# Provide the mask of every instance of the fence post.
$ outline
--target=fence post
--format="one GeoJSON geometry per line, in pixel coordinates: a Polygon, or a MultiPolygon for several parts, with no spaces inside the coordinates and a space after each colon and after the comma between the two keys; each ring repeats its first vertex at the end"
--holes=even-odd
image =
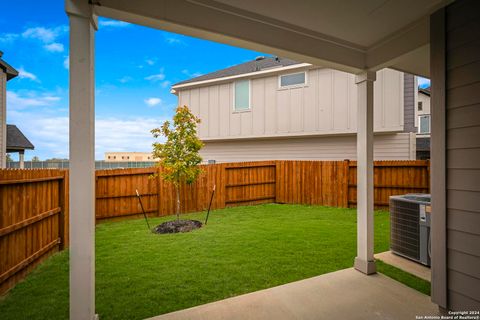
{"type": "Polygon", "coordinates": [[[59,202],[60,212],[58,218],[58,226],[59,230],[58,231],[60,240],[59,249],[60,250],[64,250],[65,246],[66,246],[65,241],[66,237],[65,236],[65,222],[66,200],[66,195],[67,171],[63,170],[63,177],[59,182],[59,202]]]}
{"type": "Polygon", "coordinates": [[[161,183],[160,178],[161,180],[160,172],[160,168],[161,167],[157,166],[157,172],[156,176],[157,182],[157,216],[161,216],[161,201],[162,203],[161,194],[161,183]]]}
{"type": "Polygon", "coordinates": [[[348,202],[349,198],[349,175],[350,161],[349,159],[345,159],[344,162],[344,171],[343,190],[343,207],[348,208],[349,206],[348,202]]]}

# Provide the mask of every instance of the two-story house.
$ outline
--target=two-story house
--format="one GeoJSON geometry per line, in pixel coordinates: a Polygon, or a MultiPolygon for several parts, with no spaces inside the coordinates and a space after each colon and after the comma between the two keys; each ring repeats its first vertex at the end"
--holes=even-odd
{"type": "MultiPolygon", "coordinates": [[[[206,146],[201,151],[204,161],[229,162],[279,159],[306,160],[339,160],[356,158],[357,106],[357,92],[354,75],[278,57],[260,57],[254,60],[177,83],[172,88],[172,92],[178,96],[178,104],[188,106],[202,121],[199,127],[199,136],[206,146]]],[[[389,69],[378,71],[375,85],[374,114],[374,156],[376,160],[416,159],[415,123],[415,76],[389,69]]]]}
{"type": "Polygon", "coordinates": [[[430,150],[431,118],[430,93],[430,88],[418,88],[418,99],[416,113],[416,125],[418,129],[417,137],[416,141],[417,145],[417,159],[430,159],[430,150]]]}

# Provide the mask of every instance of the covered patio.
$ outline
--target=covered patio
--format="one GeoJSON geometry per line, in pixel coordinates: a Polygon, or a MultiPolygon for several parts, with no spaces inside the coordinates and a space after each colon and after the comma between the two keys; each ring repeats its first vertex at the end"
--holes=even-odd
{"type": "MultiPolygon", "coordinates": [[[[357,216],[357,255],[354,262],[355,268],[287,285],[181,312],[193,312],[185,317],[214,317],[214,308],[218,318],[227,309],[230,316],[248,309],[260,318],[270,317],[269,310],[301,318],[333,312],[368,318],[401,315],[413,305],[418,306],[411,314],[432,313],[436,309],[426,298],[380,275],[374,275],[376,270],[373,252],[373,103],[375,98],[373,87],[377,71],[386,67],[432,78],[432,213],[432,302],[444,309],[478,306],[479,293],[468,285],[470,277],[478,282],[478,271],[472,271],[460,256],[452,268],[462,271],[462,275],[454,271],[447,285],[447,277],[446,134],[446,6],[453,2],[440,0],[416,1],[298,1],[278,0],[273,7],[270,2],[224,0],[220,1],[204,0],[123,1],[109,0],[66,0],[66,9],[70,22],[70,239],[70,319],[95,319],[95,262],[94,241],[95,237],[94,154],[94,69],[94,38],[97,27],[97,15],[273,54],[355,74],[357,87],[357,157],[358,161],[357,216]],[[293,304],[282,299],[294,297],[310,297],[301,303],[311,304],[309,308],[290,308],[293,304]],[[456,287],[451,300],[446,299],[449,286],[456,287]],[[262,303],[250,303],[252,294],[261,297],[262,303]],[[377,298],[372,306],[368,290],[377,298]]],[[[478,242],[478,230],[466,238],[461,234],[469,224],[457,215],[458,232],[451,241],[471,255],[469,262],[478,264],[480,254],[477,247],[469,244],[478,242]]],[[[470,12],[470,18],[474,20],[475,1],[463,0],[455,7],[448,18],[460,26],[464,12],[470,12]]],[[[456,104],[477,102],[474,88],[466,91],[456,104]]],[[[460,206],[464,211],[479,212],[478,206],[473,197],[460,206]]],[[[475,45],[471,54],[463,53],[452,67],[462,65],[461,60],[475,61],[475,45]]],[[[456,77],[457,85],[476,79],[456,77]]],[[[467,147],[476,150],[475,137],[467,147]]],[[[460,179],[455,187],[462,189],[464,180],[460,179]]],[[[457,203],[465,194],[457,192],[457,203]]],[[[470,216],[471,221],[480,221],[477,217],[470,216]]],[[[462,36],[475,34],[463,32],[462,36]]],[[[462,157],[457,153],[452,159],[462,157]]],[[[473,190],[480,190],[477,183],[473,190]]]]}
{"type": "Polygon", "coordinates": [[[429,297],[381,274],[377,274],[366,277],[354,269],[350,268],[319,276],[219,301],[151,318],[155,320],[178,320],[182,319],[199,320],[212,320],[229,319],[233,320],[260,319],[276,319],[280,320],[299,319],[356,319],[360,320],[383,319],[415,319],[415,316],[434,315],[439,314],[438,307],[430,301],[429,297]]]}

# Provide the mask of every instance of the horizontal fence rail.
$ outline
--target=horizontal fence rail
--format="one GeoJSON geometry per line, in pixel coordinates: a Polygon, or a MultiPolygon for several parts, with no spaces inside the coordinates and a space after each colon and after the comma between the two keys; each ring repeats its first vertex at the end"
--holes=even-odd
{"type": "MultiPolygon", "coordinates": [[[[347,208],[356,206],[357,161],[269,161],[213,164],[201,166],[202,173],[195,183],[181,187],[181,213],[202,211],[207,209],[214,185],[216,190],[211,209],[267,203],[322,205],[347,208]]],[[[68,243],[68,171],[56,169],[37,169],[29,170],[5,169],[0,172],[0,294],[5,292],[21,279],[41,261],[55,251],[63,249],[68,243]]],[[[137,217],[142,213],[136,194],[136,189],[142,197],[143,206],[148,216],[167,216],[175,213],[175,191],[172,185],[161,179],[162,167],[96,170],[96,222],[137,217]]],[[[374,191],[375,205],[378,209],[387,207],[391,195],[429,192],[429,161],[374,161],[374,191]]]]}
{"type": "Polygon", "coordinates": [[[68,243],[68,172],[64,170],[0,170],[0,294],[4,293],[10,289],[38,264],[53,253],[64,248],[68,243]]]}

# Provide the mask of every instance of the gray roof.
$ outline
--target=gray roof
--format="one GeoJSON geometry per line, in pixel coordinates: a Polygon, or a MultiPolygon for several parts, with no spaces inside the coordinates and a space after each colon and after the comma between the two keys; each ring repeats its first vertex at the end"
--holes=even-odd
{"type": "Polygon", "coordinates": [[[430,87],[426,87],[428,88],[419,88],[418,90],[419,92],[424,94],[430,96],[430,87]]]}
{"type": "Polygon", "coordinates": [[[293,65],[301,63],[290,59],[277,57],[259,57],[257,59],[223,69],[212,72],[204,75],[179,82],[173,85],[174,86],[189,83],[200,81],[209,80],[226,77],[233,76],[250,73],[263,70],[268,69],[293,65]]]}
{"type": "Polygon", "coordinates": [[[1,58],[4,52],[0,51],[0,68],[3,72],[7,74],[7,81],[17,76],[18,76],[18,71],[11,66],[5,61],[2,59],[1,58]]]}
{"type": "Polygon", "coordinates": [[[34,149],[34,146],[18,128],[16,125],[13,125],[7,124],[7,152],[11,152],[16,151],[28,149],[34,149]]]}

